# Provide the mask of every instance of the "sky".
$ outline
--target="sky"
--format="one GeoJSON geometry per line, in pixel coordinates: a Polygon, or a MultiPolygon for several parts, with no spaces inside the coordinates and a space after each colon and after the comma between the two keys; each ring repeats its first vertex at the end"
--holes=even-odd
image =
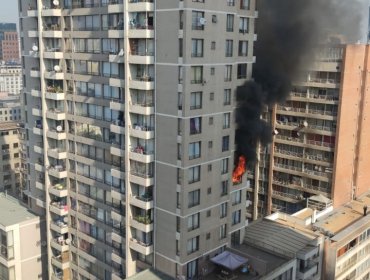
{"type": "Polygon", "coordinates": [[[18,0],[0,0],[0,22],[4,22],[15,23],[18,25],[18,0]]]}

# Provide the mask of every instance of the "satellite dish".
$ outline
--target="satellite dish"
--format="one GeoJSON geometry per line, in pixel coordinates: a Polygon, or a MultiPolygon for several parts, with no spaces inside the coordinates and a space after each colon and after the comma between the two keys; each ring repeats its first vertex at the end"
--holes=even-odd
{"type": "Polygon", "coordinates": [[[205,25],[206,21],[206,19],[204,18],[199,18],[199,22],[201,25],[205,25]]]}
{"type": "Polygon", "coordinates": [[[33,51],[36,52],[38,51],[38,46],[37,45],[33,45],[32,48],[33,51]]]}
{"type": "Polygon", "coordinates": [[[65,244],[68,245],[71,243],[71,239],[67,238],[65,241],[65,244]]]}
{"type": "Polygon", "coordinates": [[[303,124],[304,127],[308,127],[308,122],[306,121],[304,121],[303,124]]]}
{"type": "Polygon", "coordinates": [[[53,3],[55,6],[59,6],[59,0],[54,0],[53,3]]]}
{"type": "Polygon", "coordinates": [[[66,215],[63,219],[64,224],[65,223],[68,223],[68,217],[66,215]]]}
{"type": "Polygon", "coordinates": [[[55,71],[58,72],[62,69],[60,67],[59,65],[55,65],[54,68],[55,71]]]}
{"type": "Polygon", "coordinates": [[[62,131],[62,126],[57,126],[56,129],[59,133],[60,132],[62,131]]]}
{"type": "Polygon", "coordinates": [[[118,56],[123,56],[124,54],[124,50],[122,48],[118,54],[118,56]]]}

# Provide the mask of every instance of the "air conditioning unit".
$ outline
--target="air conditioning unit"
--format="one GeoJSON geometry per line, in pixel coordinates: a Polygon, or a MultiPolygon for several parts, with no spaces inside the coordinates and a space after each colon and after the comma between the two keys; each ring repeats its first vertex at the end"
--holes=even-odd
{"type": "Polygon", "coordinates": [[[217,23],[217,15],[212,15],[212,21],[213,23],[217,23]]]}

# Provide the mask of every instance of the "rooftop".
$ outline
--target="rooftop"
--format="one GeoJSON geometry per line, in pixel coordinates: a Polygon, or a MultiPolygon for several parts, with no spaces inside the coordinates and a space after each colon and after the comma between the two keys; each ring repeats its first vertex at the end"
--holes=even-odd
{"type": "Polygon", "coordinates": [[[0,131],[8,130],[12,130],[20,128],[18,127],[18,123],[14,122],[0,122],[0,131]]]}
{"type": "Polygon", "coordinates": [[[172,280],[173,278],[167,275],[153,269],[147,269],[143,271],[134,275],[134,276],[127,278],[129,280],[172,280]]]}
{"type": "Polygon", "coordinates": [[[0,224],[5,227],[8,226],[14,225],[32,219],[39,217],[37,216],[31,212],[25,207],[20,204],[16,199],[10,196],[3,193],[0,193],[0,224]]]}
{"type": "Polygon", "coordinates": [[[364,218],[364,212],[363,208],[365,205],[370,206],[370,193],[360,198],[352,201],[334,210],[321,218],[314,224],[314,228],[327,235],[333,236],[346,229],[357,222],[360,222],[361,218],[368,219],[369,215],[364,218]]]}

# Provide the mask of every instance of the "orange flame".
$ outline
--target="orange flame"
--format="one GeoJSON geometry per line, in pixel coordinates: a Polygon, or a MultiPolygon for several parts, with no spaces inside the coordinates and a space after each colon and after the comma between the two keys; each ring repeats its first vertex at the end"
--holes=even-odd
{"type": "Polygon", "coordinates": [[[246,159],[242,154],[240,157],[239,155],[238,163],[235,168],[233,172],[232,178],[232,182],[235,184],[236,184],[240,183],[242,179],[242,175],[246,172],[246,159]]]}

